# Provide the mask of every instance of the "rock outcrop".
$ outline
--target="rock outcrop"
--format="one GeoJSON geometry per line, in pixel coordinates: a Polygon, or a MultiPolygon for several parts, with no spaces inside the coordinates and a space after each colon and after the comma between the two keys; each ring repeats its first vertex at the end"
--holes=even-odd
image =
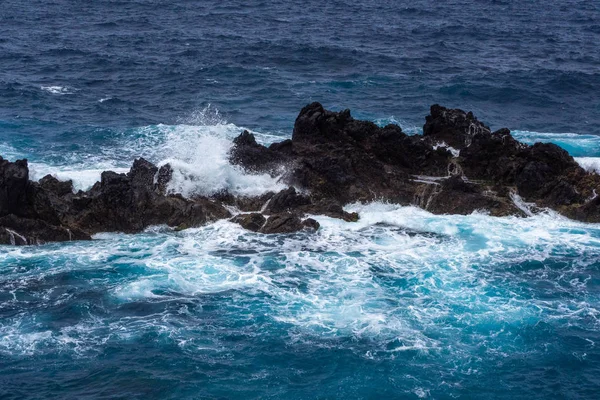
{"type": "Polygon", "coordinates": [[[349,111],[333,112],[326,110],[318,103],[312,103],[302,109],[295,122],[292,138],[266,147],[258,143],[253,135],[245,130],[236,138],[230,156],[231,163],[241,166],[249,173],[267,173],[278,177],[290,187],[277,193],[270,192],[256,197],[241,197],[222,192],[212,196],[188,198],[167,191],[174,172],[168,163],[160,168],[141,158],[136,160],[127,174],[104,171],[100,180],[89,191],[74,193],[71,181],[62,182],[49,175],[37,182],[30,181],[27,160],[11,162],[0,158],[0,243],[19,245],[71,240],[89,240],[94,233],[105,231],[138,232],[151,225],[166,224],[177,229],[184,229],[227,218],[249,230],[266,234],[319,230],[319,224],[310,215],[324,215],[349,221],[358,221],[359,215],[344,211],[343,206],[348,203],[381,200],[406,205],[416,205],[435,213],[468,214],[478,210],[496,216],[527,215],[514,199],[522,198],[540,208],[551,208],[571,218],[591,222],[600,222],[600,176],[583,170],[566,151],[555,145],[539,143],[529,146],[514,139],[507,128],[493,132],[470,113],[437,105],[432,106],[421,135],[406,135],[397,124],[380,127],[373,123],[353,119],[349,111]]]}
{"type": "Polygon", "coordinates": [[[17,245],[34,244],[41,244],[46,242],[72,240],[89,240],[90,236],[77,226],[62,222],[60,217],[63,209],[56,199],[67,189],[72,195],[72,184],[68,182],[59,182],[51,178],[44,178],[38,183],[30,181],[27,160],[18,160],[14,162],[10,162],[0,157],[0,243],[17,245]]]}
{"type": "Polygon", "coordinates": [[[302,219],[300,213],[286,212],[274,214],[267,217],[259,213],[240,214],[234,217],[231,221],[239,224],[244,228],[251,231],[267,234],[284,233],[292,233],[304,230],[315,231],[319,229],[319,223],[315,220],[311,218],[302,219]]]}
{"type": "Polygon", "coordinates": [[[309,194],[296,208],[317,214],[327,214],[327,210],[337,210],[333,216],[349,219],[340,214],[343,203],[383,200],[405,205],[414,204],[435,213],[452,213],[467,214],[476,211],[484,211],[496,216],[525,215],[513,200],[518,196],[540,207],[549,207],[569,217],[588,222],[600,222],[596,193],[600,192],[600,175],[587,172],[564,150],[554,144],[538,143],[531,146],[518,142],[506,128],[494,132],[469,112],[433,105],[423,129],[423,135],[407,135],[396,125],[380,127],[372,123],[353,119],[349,111],[333,112],[326,110],[318,103],[312,103],[302,109],[295,123],[292,139],[266,147],[259,145],[246,131],[236,144],[231,162],[247,167],[243,160],[262,157],[270,162],[266,168],[253,161],[248,167],[255,172],[270,172],[277,160],[287,165],[287,172],[283,178],[288,185],[297,187],[309,194]]]}
{"type": "Polygon", "coordinates": [[[72,182],[61,182],[51,176],[46,176],[36,183],[28,180],[29,172],[26,160],[19,160],[13,163],[0,159],[0,243],[11,244],[39,244],[52,241],[89,240],[94,233],[119,231],[129,233],[138,232],[151,225],[162,224],[181,228],[197,226],[216,220],[231,217],[230,212],[220,204],[208,198],[186,199],[179,195],[165,195],[153,180],[159,169],[151,163],[143,159],[136,160],[128,174],[120,174],[110,171],[103,172],[100,180],[89,191],[73,193],[72,182]]]}

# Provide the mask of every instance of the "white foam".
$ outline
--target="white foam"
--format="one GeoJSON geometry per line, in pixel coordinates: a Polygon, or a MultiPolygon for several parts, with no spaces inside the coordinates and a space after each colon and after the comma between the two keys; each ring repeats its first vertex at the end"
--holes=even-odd
{"type": "MultiPolygon", "coordinates": [[[[31,179],[38,180],[49,174],[60,180],[73,180],[74,190],[86,190],[99,180],[103,171],[111,170],[120,173],[127,172],[135,158],[142,157],[160,166],[169,163],[175,169],[169,189],[173,192],[180,193],[186,196],[197,195],[208,195],[226,190],[233,194],[249,196],[259,195],[268,191],[278,191],[285,188],[278,178],[265,174],[253,174],[229,163],[229,154],[234,140],[245,128],[227,123],[215,108],[209,106],[194,113],[177,125],[166,125],[162,124],[126,130],[118,133],[115,138],[117,150],[112,146],[104,147],[94,154],[80,154],[62,155],[61,164],[53,164],[35,160],[29,162],[31,179]]],[[[279,136],[251,131],[259,143],[268,144],[281,139],[279,136]]],[[[3,154],[16,158],[23,157],[9,147],[0,145],[3,154]]]]}
{"type": "Polygon", "coordinates": [[[54,166],[46,164],[34,162],[29,163],[30,173],[30,179],[34,180],[38,180],[49,174],[62,181],[72,180],[74,189],[75,191],[80,190],[87,190],[100,180],[101,174],[104,171],[110,170],[119,173],[125,173],[129,171],[129,168],[121,168],[110,165],[101,168],[83,169],[86,167],[79,169],[61,166],[54,166]]]}
{"type": "MultiPolygon", "coordinates": [[[[137,235],[99,234],[95,243],[78,242],[35,248],[9,248],[0,255],[1,273],[15,289],[37,287],[40,279],[75,269],[97,268],[119,269],[132,267],[126,278],[109,285],[109,294],[118,302],[160,302],[181,299],[183,304],[198,296],[221,293],[219,301],[227,318],[265,319],[285,333],[280,337],[290,341],[304,340],[329,345],[324,339],[343,337],[367,339],[372,347],[369,357],[394,356],[408,352],[424,353],[446,351],[452,359],[472,354],[469,349],[483,329],[493,343],[509,350],[515,350],[514,335],[501,333],[523,323],[535,324],[543,313],[570,324],[600,316],[600,312],[585,302],[550,301],[507,291],[535,281],[542,285],[561,285],[560,290],[586,291],[585,282],[576,269],[596,262],[600,243],[600,225],[575,222],[554,214],[539,214],[529,218],[491,217],[476,213],[464,216],[434,215],[415,207],[404,207],[383,203],[351,204],[346,210],[360,212],[361,219],[354,223],[316,215],[322,227],[315,234],[265,235],[248,232],[236,224],[222,220],[211,225],[179,232],[156,228],[137,235]],[[570,267],[519,269],[519,263],[540,261],[565,254],[573,263],[570,267]],[[47,267],[25,271],[13,271],[11,266],[26,258],[43,260],[47,267]]],[[[173,310],[155,314],[112,319],[103,312],[100,317],[90,314],[74,324],[49,333],[44,328],[6,320],[0,323],[0,352],[30,354],[45,351],[68,351],[82,352],[101,349],[106,340],[129,340],[146,332],[162,332],[186,351],[218,351],[222,346],[189,333],[197,326],[192,322],[185,326],[169,323],[173,310]]],[[[16,298],[7,300],[15,307],[16,298]]]]}
{"type": "Polygon", "coordinates": [[[14,148],[6,143],[0,143],[0,156],[10,161],[15,161],[16,159],[23,158],[21,154],[14,148]]]}
{"type": "Polygon", "coordinates": [[[583,168],[589,172],[593,172],[600,173],[600,157],[574,157],[575,161],[583,168]]]}
{"type": "Polygon", "coordinates": [[[68,87],[58,86],[41,86],[40,89],[49,93],[54,94],[60,95],[73,94],[77,89],[72,88],[68,87]]]}
{"type": "Polygon", "coordinates": [[[454,157],[458,157],[460,153],[460,150],[454,148],[442,141],[437,143],[433,146],[433,150],[437,150],[439,148],[443,148],[448,150],[453,156],[454,157]]]}
{"type": "Polygon", "coordinates": [[[526,215],[530,217],[534,215],[534,213],[531,208],[535,206],[535,204],[533,203],[525,202],[517,193],[511,192],[510,197],[516,207],[520,210],[526,215]]]}
{"type": "Polygon", "coordinates": [[[32,355],[36,353],[40,344],[44,343],[52,339],[52,331],[45,331],[28,333],[24,333],[17,329],[9,329],[0,330],[1,333],[0,338],[0,351],[6,352],[11,354],[32,355]]]}
{"type": "Polygon", "coordinates": [[[415,320],[432,325],[447,312],[446,307],[468,304],[467,298],[473,298],[471,319],[481,318],[510,323],[533,315],[538,304],[516,301],[494,304],[482,302],[487,283],[470,284],[480,273],[472,266],[542,259],[555,249],[599,246],[600,240],[580,233],[581,229],[600,229],[598,225],[581,224],[556,215],[544,214],[529,218],[506,217],[498,218],[475,213],[467,216],[437,216],[415,207],[403,207],[382,203],[373,203],[368,205],[352,204],[347,210],[360,212],[361,220],[353,223],[316,215],[321,225],[319,232],[309,237],[299,234],[282,241],[280,237],[250,233],[230,222],[220,221],[210,226],[186,231],[177,238],[160,245],[146,264],[156,271],[155,275],[121,287],[115,293],[123,300],[155,296],[155,291],[170,288],[175,292],[190,295],[222,292],[234,289],[245,292],[263,292],[268,295],[271,318],[308,334],[323,336],[347,335],[402,339],[388,351],[433,351],[441,346],[439,341],[429,338],[413,326],[415,320]],[[428,297],[433,296],[440,305],[421,309],[413,305],[414,289],[398,289],[393,295],[374,278],[373,265],[383,269],[392,277],[419,280],[428,297]],[[283,267],[274,272],[260,267],[267,257],[273,257],[274,248],[280,256],[276,259],[283,267]],[[247,253],[247,262],[240,266],[218,252],[247,253]],[[385,299],[390,296],[404,305],[403,317],[396,313],[396,308],[387,306],[385,299]],[[178,249],[176,256],[164,258],[165,250],[174,247],[178,249]],[[294,290],[295,284],[302,282],[306,285],[304,290],[294,290]],[[404,229],[427,234],[408,234],[404,229]]]}
{"type": "Polygon", "coordinates": [[[185,196],[196,195],[207,195],[225,190],[238,195],[258,195],[268,191],[277,191],[282,189],[286,186],[278,182],[278,178],[265,174],[256,174],[246,173],[242,168],[229,164],[229,154],[233,144],[232,139],[241,133],[241,129],[231,124],[219,124],[210,126],[179,125],[175,127],[163,127],[166,133],[166,139],[159,153],[168,157],[160,161],[160,165],[169,163],[174,170],[173,177],[169,187],[171,191],[181,193],[185,196]]]}
{"type": "MultiPolygon", "coordinates": [[[[0,274],[13,292],[13,298],[3,299],[15,308],[24,299],[14,294],[40,287],[40,279],[86,268],[111,271],[106,288],[111,303],[180,302],[187,324],[173,323],[175,310],[123,317],[91,310],[71,325],[48,331],[46,326],[6,319],[0,322],[0,352],[13,355],[72,351],[76,353],[103,350],[107,341],[127,341],[153,331],[187,351],[218,352],[231,350],[219,343],[219,335],[198,335],[194,329],[213,329],[213,324],[206,324],[206,313],[195,323],[195,312],[184,309],[191,301],[203,306],[207,294],[218,294],[221,319],[249,322],[250,327],[244,334],[260,334],[263,321],[290,345],[303,340],[315,346],[335,346],[336,338],[350,338],[362,356],[373,358],[435,353],[453,361],[472,360],[472,343],[481,343],[489,353],[499,348],[516,355],[523,341],[515,341],[515,327],[532,326],[549,319],[553,324],[586,325],[600,317],[600,312],[587,297],[589,271],[585,267],[597,263],[600,246],[600,225],[576,222],[547,211],[527,218],[487,216],[477,212],[470,215],[435,215],[418,208],[379,203],[347,205],[346,210],[361,214],[357,223],[315,215],[322,227],[314,234],[266,235],[248,232],[236,224],[223,220],[204,227],[177,232],[158,226],[138,235],[98,234],[94,243],[76,242],[38,247],[7,247],[0,255],[0,274]],[[569,295],[551,301],[522,291],[533,286],[554,287],[569,295]],[[14,268],[24,259],[42,267],[23,270],[14,268]],[[560,260],[557,268],[544,264],[550,257],[560,260]],[[115,278],[124,267],[128,271],[124,279],[115,278]],[[365,356],[364,343],[371,347],[365,356]]],[[[221,188],[249,194],[277,186],[276,179],[246,174],[226,162],[232,139],[242,128],[219,121],[211,125],[182,124],[173,126],[160,125],[137,130],[138,140],[123,136],[124,153],[146,156],[153,161],[170,162],[176,169],[176,184],[189,193],[202,193],[221,188]]],[[[43,175],[52,168],[67,179],[101,165],[103,160],[93,160],[80,169],[34,165],[35,174],[43,175]]],[[[102,167],[86,178],[89,184],[96,180],[102,167]]],[[[122,166],[121,160],[107,160],[106,167],[122,166]]],[[[428,395],[425,389],[415,388],[415,395],[428,395]]],[[[515,197],[514,201],[528,211],[528,205],[515,197]]],[[[40,301],[48,302],[51,296],[42,295],[40,301]]]]}

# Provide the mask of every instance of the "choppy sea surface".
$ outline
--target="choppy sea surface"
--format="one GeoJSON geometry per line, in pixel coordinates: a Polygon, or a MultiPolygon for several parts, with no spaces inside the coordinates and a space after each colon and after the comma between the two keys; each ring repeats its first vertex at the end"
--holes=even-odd
{"type": "MultiPolygon", "coordinates": [[[[73,242],[32,247],[0,246],[0,399],[245,399],[542,398],[595,399],[600,390],[600,225],[575,222],[549,212],[526,218],[492,218],[483,212],[465,216],[433,215],[414,207],[374,203],[346,205],[362,215],[357,224],[316,216],[322,227],[316,234],[254,235],[227,221],[179,232],[158,225],[138,235],[99,234],[93,242],[73,242]]],[[[295,2],[109,1],[79,2],[62,0],[25,2],[6,0],[0,4],[0,155],[11,160],[28,157],[33,179],[51,173],[85,190],[107,169],[126,171],[135,157],[177,164],[184,173],[175,177],[174,188],[186,194],[209,194],[222,189],[250,195],[282,187],[274,178],[250,175],[226,162],[232,138],[249,128],[263,144],[289,138],[298,110],[312,100],[332,109],[351,108],[354,117],[401,125],[406,132],[418,134],[432,103],[471,110],[494,129],[507,126],[519,140],[554,142],[566,149],[587,169],[600,169],[600,4],[594,1],[365,1],[295,2]]]]}

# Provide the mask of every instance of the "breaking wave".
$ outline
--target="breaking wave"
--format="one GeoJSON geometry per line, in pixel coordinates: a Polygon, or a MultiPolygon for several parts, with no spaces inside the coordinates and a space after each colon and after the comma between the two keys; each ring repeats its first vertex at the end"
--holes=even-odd
{"type": "MultiPolygon", "coordinates": [[[[128,171],[134,159],[141,156],[159,165],[169,163],[174,169],[173,179],[169,189],[187,196],[194,195],[208,195],[225,190],[237,195],[256,195],[269,191],[281,190],[285,186],[278,182],[278,178],[265,174],[251,174],[229,163],[229,153],[233,144],[232,140],[240,134],[245,128],[226,122],[213,107],[208,107],[195,113],[177,125],[153,125],[117,133],[115,142],[110,148],[104,149],[99,154],[81,153],[71,154],[68,158],[52,164],[36,159],[36,155],[23,154],[14,149],[7,149],[3,153],[13,158],[30,157],[31,179],[38,180],[49,173],[61,180],[73,180],[75,190],[87,190],[99,179],[102,171],[109,170],[122,173],[128,171]]],[[[274,135],[253,132],[260,143],[271,143],[279,138],[274,135]]]]}

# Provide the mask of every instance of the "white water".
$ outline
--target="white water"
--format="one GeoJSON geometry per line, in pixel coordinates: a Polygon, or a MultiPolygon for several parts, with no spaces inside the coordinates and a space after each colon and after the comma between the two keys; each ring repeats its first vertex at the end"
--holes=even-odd
{"type": "Polygon", "coordinates": [[[67,166],[53,166],[43,163],[31,162],[29,163],[30,173],[30,179],[34,180],[38,180],[49,174],[62,181],[72,180],[74,189],[75,191],[82,190],[86,190],[92,187],[96,182],[100,180],[101,174],[104,171],[110,170],[119,173],[125,173],[129,171],[129,168],[116,167],[107,163],[105,167],[97,168],[100,166],[90,169],[85,169],[85,167],[80,167],[83,169],[79,169],[67,166]]]}
{"type": "Polygon", "coordinates": [[[600,157],[600,137],[595,135],[571,133],[546,133],[516,130],[511,132],[514,137],[518,140],[528,144],[532,144],[538,142],[550,142],[558,145],[569,152],[574,157],[600,157]]]}
{"type": "MultiPolygon", "coordinates": [[[[225,190],[237,195],[258,195],[268,191],[277,191],[285,188],[276,178],[265,174],[252,174],[228,163],[229,153],[233,144],[232,140],[240,134],[245,128],[228,123],[211,106],[206,109],[199,111],[177,125],[161,125],[143,127],[126,131],[118,138],[116,148],[103,148],[96,154],[72,154],[65,158],[69,164],[50,164],[33,159],[29,162],[31,179],[38,180],[48,174],[52,175],[61,180],[73,180],[74,190],[86,190],[99,180],[103,171],[110,170],[121,173],[127,172],[135,158],[143,157],[159,165],[169,163],[174,169],[173,178],[169,187],[172,192],[181,193],[186,196],[195,195],[208,195],[225,190]]],[[[282,138],[278,136],[253,132],[259,143],[267,144],[282,138]]],[[[2,153],[10,159],[29,157],[7,146],[2,153]]]]}
{"type": "MultiPolygon", "coordinates": [[[[228,123],[215,108],[208,106],[179,121],[178,125],[164,125],[148,126],[122,132],[117,139],[116,147],[100,148],[97,154],[72,154],[67,156],[61,165],[42,162],[34,158],[30,159],[31,178],[37,180],[49,173],[61,180],[73,180],[75,190],[87,190],[99,179],[102,171],[111,170],[121,173],[127,172],[135,158],[143,157],[159,165],[170,163],[174,169],[174,178],[170,186],[171,191],[189,195],[206,195],[225,190],[238,195],[255,195],[284,188],[277,179],[267,175],[250,174],[238,167],[230,165],[227,158],[233,141],[245,128],[228,123]]],[[[592,135],[542,133],[516,130],[512,134],[518,139],[530,144],[539,141],[557,143],[576,156],[576,161],[589,171],[600,171],[600,137],[592,135]]],[[[8,159],[30,157],[5,144],[0,146],[1,154],[8,159]]],[[[268,144],[283,139],[278,135],[253,132],[259,143],[268,144]]],[[[399,123],[394,118],[386,119],[385,123],[399,123]]],[[[449,147],[444,143],[439,143],[435,147],[449,147]]],[[[408,126],[407,131],[414,133],[414,129],[408,126]]],[[[47,86],[56,92],[60,88],[47,86]]],[[[456,155],[456,149],[448,148],[456,155]]],[[[379,125],[384,120],[378,120],[379,125]]]]}
{"type": "Polygon", "coordinates": [[[267,174],[248,174],[242,168],[229,164],[229,155],[232,145],[232,139],[241,133],[242,129],[232,124],[220,124],[212,126],[203,126],[179,125],[175,127],[159,127],[166,132],[166,139],[160,153],[168,157],[161,160],[160,164],[169,163],[174,170],[173,178],[168,189],[174,192],[181,193],[187,196],[195,194],[206,195],[225,190],[237,195],[258,195],[268,191],[277,191],[286,187],[278,182],[277,178],[273,178],[267,174]]]}
{"type": "MultiPolygon", "coordinates": [[[[509,349],[517,347],[509,333],[504,337],[502,331],[525,321],[535,322],[547,318],[565,319],[570,324],[589,324],[590,318],[600,318],[600,310],[577,299],[586,291],[587,275],[578,272],[597,261],[600,244],[600,225],[575,222],[552,213],[540,214],[530,218],[492,217],[477,213],[465,216],[438,216],[414,207],[403,207],[382,203],[349,205],[346,210],[360,212],[361,219],[354,223],[316,215],[321,227],[317,234],[263,235],[246,231],[236,224],[226,221],[181,232],[155,227],[140,235],[100,234],[93,243],[83,242],[25,248],[6,248],[0,254],[0,263],[7,287],[15,292],[32,291],[49,303],[69,301],[69,297],[55,297],[50,286],[40,285],[66,273],[84,273],[87,269],[113,271],[95,282],[106,287],[110,301],[120,304],[194,299],[200,296],[231,293],[230,313],[239,318],[258,313],[283,326],[289,339],[350,337],[376,339],[373,350],[392,354],[405,351],[434,352],[445,351],[460,358],[477,339],[479,332],[496,332],[497,340],[509,349]],[[520,285],[547,285],[572,295],[574,300],[548,301],[519,294],[520,285]],[[568,266],[557,270],[544,268],[518,269],[521,263],[543,262],[549,258],[570,260],[568,266]],[[18,260],[30,260],[37,268],[21,271],[12,271],[18,260]],[[443,324],[445,317],[457,319],[450,325],[443,324]],[[125,273],[128,279],[117,279],[125,273]],[[427,332],[438,332],[435,338],[427,332]]],[[[195,346],[189,332],[192,326],[173,328],[166,313],[141,318],[126,317],[108,322],[91,314],[76,324],[63,327],[58,332],[36,331],[34,322],[20,317],[0,325],[0,352],[35,354],[51,346],[62,351],[88,352],[101,349],[108,340],[128,340],[149,331],[164,332],[183,347],[195,346]]],[[[15,297],[2,306],[16,307],[23,301],[15,297]]],[[[218,351],[218,343],[210,343],[211,351],[218,351]]]]}
{"type": "Polygon", "coordinates": [[[71,87],[55,86],[50,85],[48,86],[41,86],[40,89],[47,92],[51,94],[63,95],[68,94],[73,94],[78,89],[70,88],[71,87]]]}
{"type": "Polygon", "coordinates": [[[600,157],[575,157],[575,160],[581,167],[590,172],[593,172],[600,173],[600,157]]]}

